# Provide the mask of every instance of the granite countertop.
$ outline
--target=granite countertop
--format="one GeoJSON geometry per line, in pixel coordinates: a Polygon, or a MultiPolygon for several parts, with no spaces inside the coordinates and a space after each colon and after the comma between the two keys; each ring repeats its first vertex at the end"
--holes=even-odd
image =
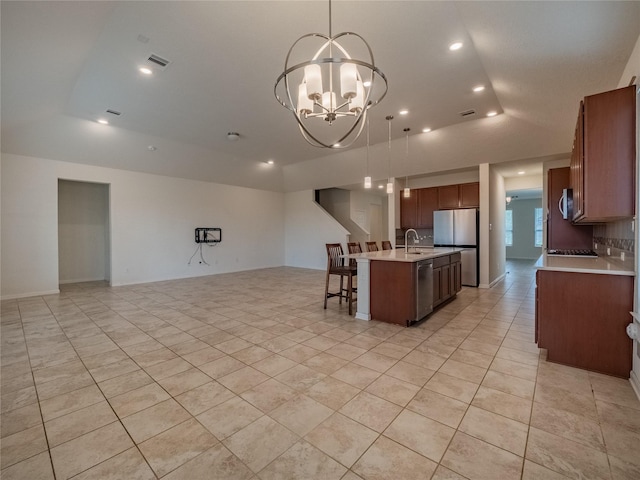
{"type": "Polygon", "coordinates": [[[460,248],[442,247],[435,248],[433,247],[419,247],[415,248],[411,247],[408,251],[412,253],[405,253],[404,248],[400,249],[386,250],[345,255],[346,258],[388,261],[405,262],[416,262],[443,256],[462,251],[460,248]]]}
{"type": "Polygon", "coordinates": [[[545,253],[536,261],[535,268],[543,270],[572,272],[579,273],[586,273],[605,274],[635,276],[633,265],[628,262],[622,262],[618,257],[612,257],[600,256],[596,258],[586,257],[549,256],[545,253]]]}

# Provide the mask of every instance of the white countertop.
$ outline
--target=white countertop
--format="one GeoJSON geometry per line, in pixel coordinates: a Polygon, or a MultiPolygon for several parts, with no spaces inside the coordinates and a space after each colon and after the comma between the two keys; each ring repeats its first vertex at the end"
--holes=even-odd
{"type": "Polygon", "coordinates": [[[415,249],[410,247],[408,255],[403,248],[401,249],[386,250],[345,255],[346,258],[361,259],[389,261],[406,262],[416,262],[427,259],[430,259],[462,251],[460,248],[442,247],[435,248],[431,247],[418,247],[415,249]]]}
{"type": "Polygon", "coordinates": [[[537,269],[556,271],[619,275],[635,276],[633,266],[612,257],[608,258],[604,256],[600,256],[596,258],[586,257],[549,256],[545,252],[537,261],[535,265],[537,269]]]}

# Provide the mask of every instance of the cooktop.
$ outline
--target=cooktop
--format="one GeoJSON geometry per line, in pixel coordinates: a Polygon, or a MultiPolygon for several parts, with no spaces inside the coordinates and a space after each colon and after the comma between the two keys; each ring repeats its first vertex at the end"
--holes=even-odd
{"type": "Polygon", "coordinates": [[[598,256],[596,252],[592,250],[584,249],[547,249],[547,256],[560,256],[583,257],[596,257],[598,256]]]}

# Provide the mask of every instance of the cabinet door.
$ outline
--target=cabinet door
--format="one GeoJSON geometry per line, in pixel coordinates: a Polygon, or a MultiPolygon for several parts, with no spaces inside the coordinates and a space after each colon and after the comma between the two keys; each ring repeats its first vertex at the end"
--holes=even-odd
{"type": "Polygon", "coordinates": [[[570,163],[570,185],[573,191],[573,220],[580,218],[584,214],[583,203],[583,185],[584,181],[583,170],[584,165],[583,148],[583,131],[584,105],[581,101],[574,136],[574,140],[570,163]]]}
{"type": "Polygon", "coordinates": [[[537,345],[539,341],[539,310],[538,291],[538,287],[540,275],[540,271],[538,269],[536,272],[535,302],[535,315],[534,340],[537,345]]]}
{"type": "Polygon", "coordinates": [[[461,262],[452,262],[450,269],[451,274],[450,277],[450,295],[454,295],[460,291],[461,287],[461,278],[460,280],[461,272],[461,262]]]}
{"type": "Polygon", "coordinates": [[[412,191],[411,197],[407,198],[400,194],[401,224],[401,228],[405,229],[408,228],[416,228],[418,225],[418,195],[416,191],[412,191]]]}
{"type": "Polygon", "coordinates": [[[450,185],[438,187],[438,205],[439,209],[455,209],[459,207],[459,200],[458,185],[450,185]]]}
{"type": "Polygon", "coordinates": [[[433,212],[438,209],[438,188],[425,188],[417,190],[418,194],[418,228],[433,228],[433,212]]]}
{"type": "Polygon", "coordinates": [[[434,307],[439,304],[443,301],[442,296],[441,288],[442,276],[442,267],[433,268],[433,303],[434,307]]]}
{"type": "Polygon", "coordinates": [[[465,208],[479,207],[479,183],[477,182],[475,183],[468,183],[459,185],[459,206],[465,208]]]}
{"type": "Polygon", "coordinates": [[[633,216],[635,212],[635,96],[636,87],[632,86],[586,97],[584,101],[583,150],[583,186],[582,190],[583,216],[579,221],[596,222],[620,219],[633,216]]]}
{"type": "Polygon", "coordinates": [[[629,276],[539,270],[537,276],[537,291],[538,347],[547,349],[547,359],[550,361],[607,374],[627,378],[631,369],[633,352],[631,339],[626,335],[625,328],[629,321],[629,312],[633,307],[633,277],[629,276]]]}
{"type": "Polygon", "coordinates": [[[441,296],[444,301],[451,297],[452,293],[451,288],[451,265],[444,265],[442,268],[441,285],[441,296]]]}

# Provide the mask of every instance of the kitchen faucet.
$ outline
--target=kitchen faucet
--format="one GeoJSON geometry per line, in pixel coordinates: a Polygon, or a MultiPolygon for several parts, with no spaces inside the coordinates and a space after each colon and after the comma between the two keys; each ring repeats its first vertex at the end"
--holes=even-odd
{"type": "Polygon", "coordinates": [[[416,230],[411,228],[405,232],[405,237],[404,241],[405,245],[405,253],[408,253],[408,234],[411,232],[413,232],[415,236],[415,240],[414,243],[418,243],[419,241],[419,236],[416,230]]]}

